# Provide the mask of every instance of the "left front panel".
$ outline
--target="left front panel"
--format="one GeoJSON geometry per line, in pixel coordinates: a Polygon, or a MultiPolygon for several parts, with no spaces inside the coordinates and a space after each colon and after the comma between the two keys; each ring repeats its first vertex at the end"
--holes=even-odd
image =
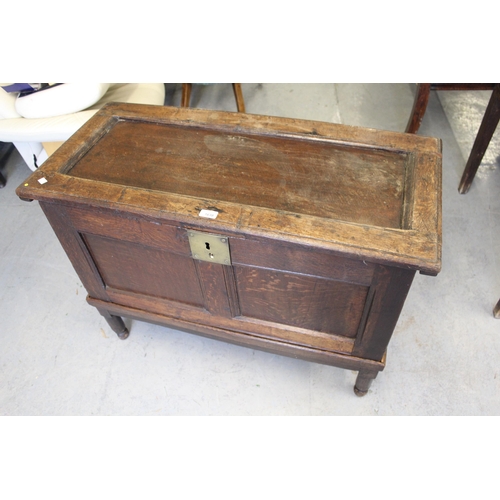
{"type": "Polygon", "coordinates": [[[184,232],[174,225],[165,224],[145,218],[103,209],[41,203],[44,211],[79,276],[91,297],[136,308],[173,316],[181,316],[194,312],[206,314],[204,291],[200,282],[198,264],[191,257],[190,249],[184,232]]]}

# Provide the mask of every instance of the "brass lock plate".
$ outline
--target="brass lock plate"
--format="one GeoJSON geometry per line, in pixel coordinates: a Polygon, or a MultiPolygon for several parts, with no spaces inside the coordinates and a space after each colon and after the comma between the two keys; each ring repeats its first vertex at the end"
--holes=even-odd
{"type": "Polygon", "coordinates": [[[188,232],[188,236],[191,252],[193,258],[199,260],[226,265],[231,265],[231,261],[228,238],[224,236],[189,230],[188,232]]]}

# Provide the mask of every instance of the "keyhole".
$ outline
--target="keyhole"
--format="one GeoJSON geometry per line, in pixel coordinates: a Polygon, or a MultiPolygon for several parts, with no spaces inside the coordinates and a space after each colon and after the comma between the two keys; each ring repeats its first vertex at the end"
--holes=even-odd
{"type": "MultiPolygon", "coordinates": [[[[210,244],[207,242],[205,242],[205,246],[207,250],[210,250],[210,244]]],[[[214,259],[214,255],[213,253],[209,253],[209,257],[212,259],[214,259]]]]}

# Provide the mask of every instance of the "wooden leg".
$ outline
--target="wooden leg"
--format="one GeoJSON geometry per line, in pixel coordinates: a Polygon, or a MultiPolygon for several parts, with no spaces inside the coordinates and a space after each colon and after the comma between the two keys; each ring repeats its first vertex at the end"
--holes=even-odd
{"type": "Polygon", "coordinates": [[[484,155],[500,119],[500,84],[496,84],[494,88],[482,121],[471,152],[462,176],[459,187],[459,192],[463,194],[467,193],[472,183],[484,155]]]}
{"type": "Polygon", "coordinates": [[[413,107],[409,121],[405,133],[417,133],[424,115],[427,107],[430,94],[430,88],[431,84],[427,83],[417,83],[417,89],[413,107]]]}
{"type": "Polygon", "coordinates": [[[245,113],[245,105],[241,87],[241,83],[233,83],[232,85],[237,105],[237,109],[239,113],[240,112],[245,113]]]}
{"type": "Polygon", "coordinates": [[[181,107],[189,107],[192,87],[192,83],[184,83],[183,82],[182,87],[181,107]]]}
{"type": "Polygon", "coordinates": [[[500,319],[500,300],[499,300],[494,309],[493,312],[495,318],[500,319]]]}
{"type": "Polygon", "coordinates": [[[375,371],[361,370],[358,374],[354,388],[354,391],[357,396],[361,397],[367,394],[369,388],[372,382],[377,376],[379,372],[375,371]]]}
{"type": "Polygon", "coordinates": [[[129,331],[126,327],[121,317],[113,315],[108,311],[104,309],[98,309],[100,313],[106,320],[111,329],[117,334],[120,339],[125,340],[129,335],[129,331]]]}

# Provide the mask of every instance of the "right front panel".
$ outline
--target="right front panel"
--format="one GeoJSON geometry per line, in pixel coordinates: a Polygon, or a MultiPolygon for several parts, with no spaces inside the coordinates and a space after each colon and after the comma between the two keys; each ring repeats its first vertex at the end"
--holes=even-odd
{"type": "Polygon", "coordinates": [[[326,333],[339,335],[352,338],[356,336],[358,325],[362,314],[368,291],[367,287],[320,277],[311,276],[282,271],[235,266],[235,274],[238,294],[240,301],[240,309],[243,316],[326,333]]]}
{"type": "Polygon", "coordinates": [[[231,254],[235,284],[241,321],[249,321],[281,330],[284,340],[311,345],[323,349],[348,353],[352,352],[356,337],[362,328],[368,312],[368,299],[375,269],[373,265],[336,256],[313,248],[269,240],[231,239],[231,254]]]}

